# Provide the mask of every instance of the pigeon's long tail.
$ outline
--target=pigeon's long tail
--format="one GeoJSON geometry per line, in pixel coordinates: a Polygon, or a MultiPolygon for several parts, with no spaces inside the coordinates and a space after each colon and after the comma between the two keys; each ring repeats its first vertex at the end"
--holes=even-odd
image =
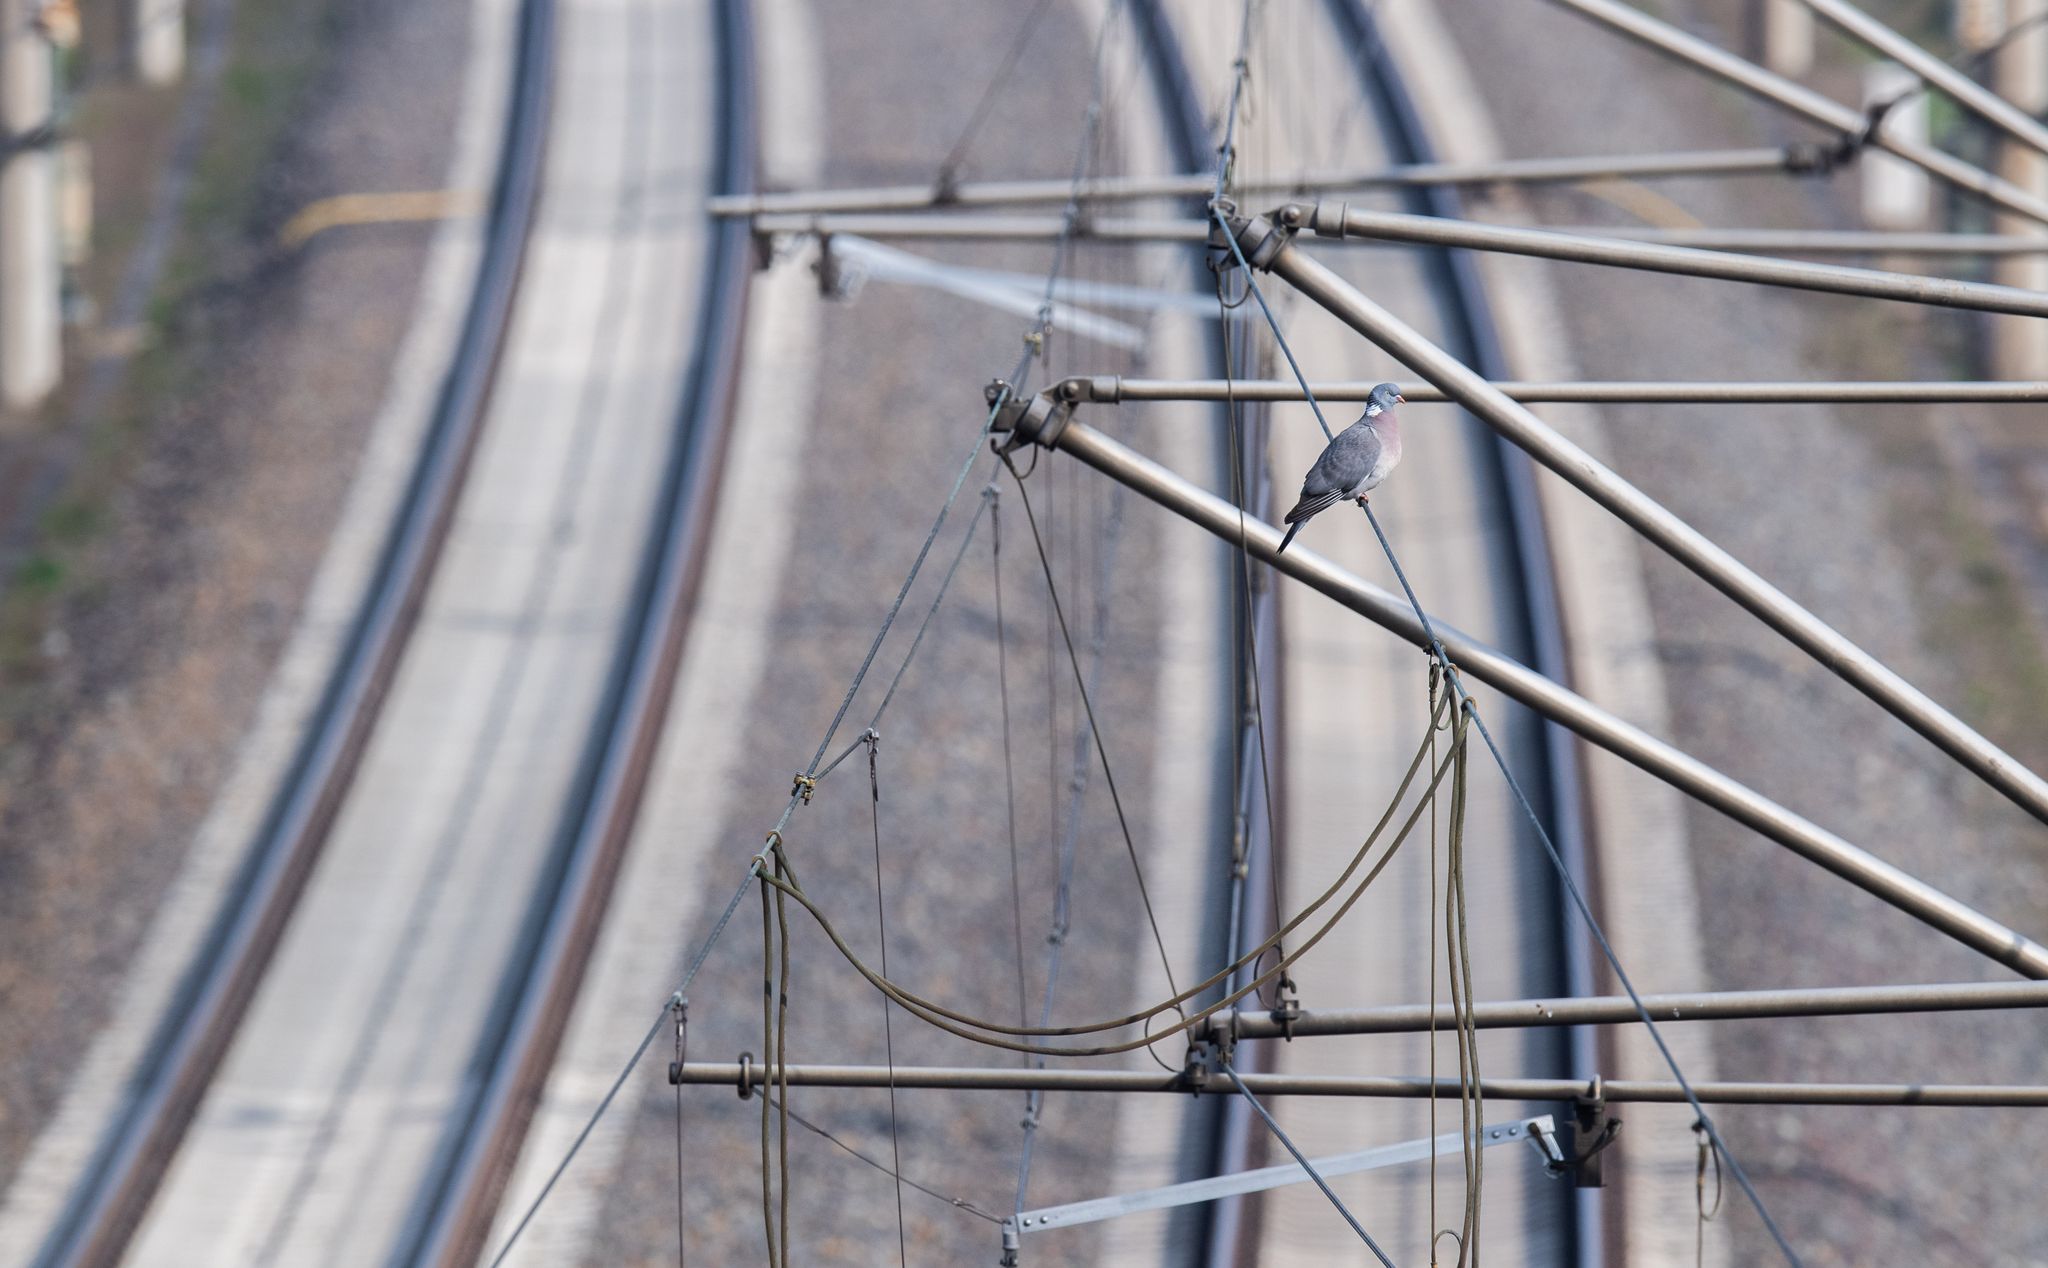
{"type": "Polygon", "coordinates": [[[1291,542],[1304,521],[1297,521],[1290,524],[1276,553],[1283,553],[1291,542]]]}

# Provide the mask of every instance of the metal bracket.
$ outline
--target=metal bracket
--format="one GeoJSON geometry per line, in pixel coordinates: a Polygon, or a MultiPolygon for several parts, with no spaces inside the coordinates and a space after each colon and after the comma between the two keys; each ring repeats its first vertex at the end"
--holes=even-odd
{"type": "Polygon", "coordinates": [[[739,1100],[750,1100],[753,1094],[751,1078],[753,1057],[752,1052],[742,1052],[738,1059],[737,1087],[739,1100]]]}
{"type": "Polygon", "coordinates": [[[1619,1116],[1608,1116],[1601,1077],[1596,1074],[1585,1092],[1574,1099],[1574,1123],[1566,1127],[1562,1138],[1543,1141],[1540,1146],[1546,1157],[1546,1171],[1554,1178],[1570,1177],[1575,1188],[1604,1188],[1603,1154],[1615,1141],[1623,1125],[1619,1116]]]}
{"type": "MultiPolygon", "coordinates": [[[[1226,203],[1220,206],[1238,250],[1253,269],[1265,271],[1291,238],[1291,230],[1280,227],[1264,216],[1243,217],[1226,203]]],[[[1223,235],[1222,228],[1211,221],[1208,246],[1221,255],[1216,265],[1219,271],[1235,267],[1237,253],[1230,250],[1230,240],[1223,235]]]]}
{"type": "MultiPolygon", "coordinates": [[[[1073,414],[1073,402],[1055,387],[1027,398],[1018,398],[1013,394],[1002,403],[992,429],[994,433],[1007,433],[1007,437],[998,446],[999,452],[1008,453],[1028,443],[1035,443],[1049,449],[1054,447],[1073,414]]],[[[1010,388],[1001,380],[994,380],[985,389],[985,398],[992,407],[1010,388]]]]}
{"type": "Polygon", "coordinates": [[[688,999],[679,996],[671,1003],[675,1018],[675,1029],[676,1035],[675,1058],[668,1069],[668,1081],[671,1085],[680,1086],[682,1081],[682,1071],[686,1060],[688,1013],[688,999]]]}
{"type": "MultiPolygon", "coordinates": [[[[1172,1208],[1277,1188],[1306,1181],[1309,1176],[1300,1164],[1291,1163],[1058,1206],[1019,1212],[1002,1223],[1003,1265],[1018,1265],[1022,1235],[1096,1222],[1146,1211],[1172,1208]]],[[[1458,1151],[1464,1142],[1460,1132],[1312,1160],[1315,1173],[1326,1178],[1389,1167],[1458,1151]]],[[[1542,1146],[1535,1143],[1554,1134],[1553,1118],[1545,1116],[1487,1125],[1476,1142],[1482,1149],[1528,1140],[1550,1161],[1542,1146]]]]}
{"type": "Polygon", "coordinates": [[[1235,1086],[1227,1078],[1219,1078],[1217,1072],[1233,1061],[1235,1052],[1235,1035],[1228,1028],[1217,1025],[1212,1018],[1210,1024],[1193,1033],[1185,1055],[1180,1081],[1182,1086],[1192,1094],[1198,1096],[1216,1087],[1228,1092],[1235,1086]]]}
{"type": "Polygon", "coordinates": [[[1300,1002],[1296,985],[1291,978],[1283,974],[1279,980],[1275,1006],[1270,1012],[1271,1019],[1280,1026],[1284,1041],[1291,1042],[1293,1038],[1293,1026],[1303,1015],[1304,1011],[1300,1002]]]}

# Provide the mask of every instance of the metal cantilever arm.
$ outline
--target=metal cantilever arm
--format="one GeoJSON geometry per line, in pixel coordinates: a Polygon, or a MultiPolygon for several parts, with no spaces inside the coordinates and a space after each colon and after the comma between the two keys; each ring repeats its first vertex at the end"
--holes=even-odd
{"type": "MultiPolygon", "coordinates": [[[[2029,977],[2048,978],[2048,949],[1919,879],[1839,837],[1434,616],[1431,621],[1449,656],[1466,674],[1497,689],[1631,763],[1959,941],[2029,977]]],[[[1235,506],[1072,418],[1072,404],[1054,403],[1041,393],[1042,408],[1012,410],[999,425],[1014,426],[1010,443],[1038,443],[1067,453],[1234,545],[1242,536],[1251,554],[1418,646],[1426,646],[1424,631],[1406,602],[1301,547],[1279,554],[1280,532],[1260,520],[1242,520],[1235,506]]]]}
{"type": "MultiPolygon", "coordinates": [[[[1803,607],[1707,537],[1504,394],[1490,382],[1303,251],[1263,219],[1233,223],[1248,260],[1273,273],[1440,388],[1480,419],[1926,738],[2036,818],[2048,824],[2048,783],[1877,659],[1803,607]]],[[[1307,216],[1322,227],[1378,218],[1353,211],[1339,220],[1319,209],[1307,216]]]]}
{"type": "MultiPolygon", "coordinates": [[[[1691,65],[1861,144],[1869,121],[1866,115],[1676,28],[1618,0],[1552,0],[1662,54],[1691,65]]],[[[2048,224],[2048,201],[1982,169],[1928,145],[1895,136],[1884,128],[1870,130],[1868,142],[2013,212],[2048,224]]]]}

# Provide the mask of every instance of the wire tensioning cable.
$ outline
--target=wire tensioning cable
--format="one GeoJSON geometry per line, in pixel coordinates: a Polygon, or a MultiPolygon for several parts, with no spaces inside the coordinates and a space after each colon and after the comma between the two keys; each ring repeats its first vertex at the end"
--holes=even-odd
{"type": "Polygon", "coordinates": [[[1268,1111],[1249,1090],[1230,1063],[1223,1063],[1220,1068],[1231,1080],[1239,1093],[1252,1107],[1275,1136],[1385,1268],[1394,1268],[1393,1262],[1343,1202],[1268,1111]]]}

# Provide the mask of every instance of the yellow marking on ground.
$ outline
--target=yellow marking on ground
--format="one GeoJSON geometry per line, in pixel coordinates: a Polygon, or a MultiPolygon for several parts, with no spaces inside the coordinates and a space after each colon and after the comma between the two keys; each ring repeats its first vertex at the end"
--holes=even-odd
{"type": "Polygon", "coordinates": [[[1703,223],[1670,198],[1640,183],[1620,178],[1601,178],[1574,183],[1573,188],[1618,208],[1655,227],[1674,229],[1690,229],[1703,228],[1703,223]]]}
{"type": "Polygon", "coordinates": [[[333,228],[356,225],[430,221],[476,215],[484,209],[483,194],[468,190],[432,190],[401,192],[343,194],[314,201],[295,213],[278,232],[279,245],[288,250],[300,247],[317,234],[333,228]]]}

